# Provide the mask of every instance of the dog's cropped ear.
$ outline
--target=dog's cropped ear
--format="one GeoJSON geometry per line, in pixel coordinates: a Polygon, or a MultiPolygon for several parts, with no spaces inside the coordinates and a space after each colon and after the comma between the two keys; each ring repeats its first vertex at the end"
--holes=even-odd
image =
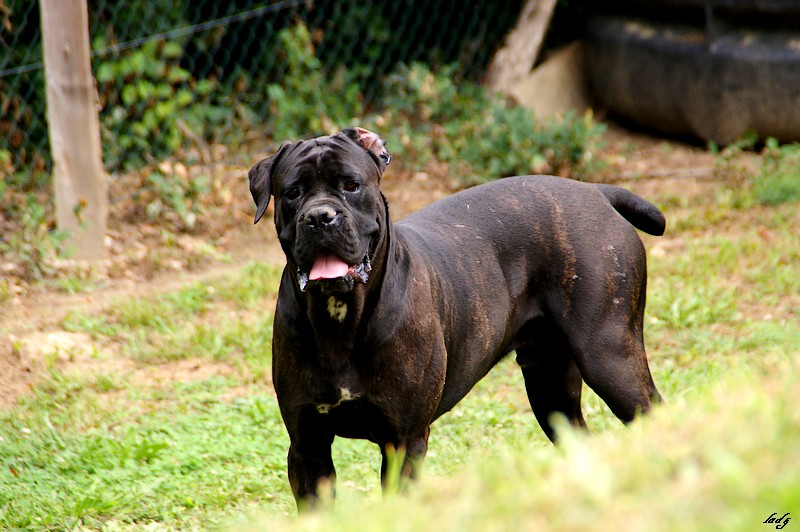
{"type": "Polygon", "coordinates": [[[281,157],[285,152],[287,147],[293,143],[286,141],[280,147],[276,153],[270,157],[262,160],[252,167],[248,174],[250,191],[257,208],[254,220],[254,224],[258,223],[265,212],[270,202],[272,174],[273,169],[281,157]]]}
{"type": "Polygon", "coordinates": [[[378,164],[382,173],[392,159],[385,147],[386,143],[375,133],[360,127],[349,129],[342,131],[356,142],[369,153],[371,154],[378,164]]]}

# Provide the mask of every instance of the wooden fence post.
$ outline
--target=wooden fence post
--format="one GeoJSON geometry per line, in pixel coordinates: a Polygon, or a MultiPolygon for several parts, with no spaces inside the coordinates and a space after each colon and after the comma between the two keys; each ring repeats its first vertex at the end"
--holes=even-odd
{"type": "Polygon", "coordinates": [[[516,26],[507,36],[504,46],[496,53],[489,66],[486,85],[493,91],[508,93],[511,88],[529,74],[539,54],[556,5],[556,0],[527,0],[523,8],[516,26]]]}
{"type": "Polygon", "coordinates": [[[59,229],[71,233],[66,245],[78,259],[101,259],[106,257],[105,239],[108,210],[107,186],[102,161],[98,115],[94,97],[95,91],[91,71],[87,0],[40,0],[41,19],[47,92],[47,111],[51,149],[54,165],[54,180],[57,224],[59,229]]]}

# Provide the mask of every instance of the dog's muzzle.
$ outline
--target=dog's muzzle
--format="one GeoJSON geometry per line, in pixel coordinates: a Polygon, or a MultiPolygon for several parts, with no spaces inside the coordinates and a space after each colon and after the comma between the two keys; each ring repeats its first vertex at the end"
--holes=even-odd
{"type": "Polygon", "coordinates": [[[318,286],[325,292],[333,291],[340,292],[346,292],[353,289],[356,282],[367,283],[372,268],[369,254],[365,254],[361,262],[352,266],[346,266],[339,258],[331,258],[331,254],[320,254],[316,260],[314,265],[309,273],[304,272],[298,268],[296,272],[298,284],[301,292],[305,292],[309,287],[318,286]],[[318,266],[320,262],[328,263],[337,261],[343,265],[336,265],[325,264],[318,266]],[[342,267],[347,267],[346,272],[342,267]]]}

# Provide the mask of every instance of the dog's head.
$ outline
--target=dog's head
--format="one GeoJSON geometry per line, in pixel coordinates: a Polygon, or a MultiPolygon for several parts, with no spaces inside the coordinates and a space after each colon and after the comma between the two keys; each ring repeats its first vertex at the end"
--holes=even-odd
{"type": "Polygon", "coordinates": [[[289,265],[296,268],[298,284],[301,290],[315,286],[327,291],[351,291],[357,282],[367,283],[371,262],[386,222],[386,209],[379,187],[381,177],[391,159],[382,140],[376,134],[361,128],[352,128],[335,134],[304,141],[285,142],[274,155],[259,162],[249,172],[250,190],[256,205],[255,224],[260,220],[267,208],[271,197],[275,198],[275,226],[289,265]]]}

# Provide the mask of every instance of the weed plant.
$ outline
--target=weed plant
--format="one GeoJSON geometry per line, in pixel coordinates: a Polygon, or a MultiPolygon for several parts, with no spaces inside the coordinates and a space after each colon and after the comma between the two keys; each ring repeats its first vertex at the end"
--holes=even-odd
{"type": "Polygon", "coordinates": [[[763,152],[763,161],[758,175],[754,177],[752,185],[753,189],[753,194],[757,202],[763,205],[777,205],[782,203],[800,201],[800,144],[796,143],[781,146],[775,138],[769,138],[763,152]]]}
{"type": "Polygon", "coordinates": [[[40,280],[49,276],[54,272],[52,261],[63,249],[62,245],[66,238],[67,232],[51,229],[50,218],[47,207],[36,193],[12,194],[4,195],[4,185],[0,183],[0,198],[7,201],[1,209],[5,211],[4,215],[17,222],[16,230],[7,231],[0,238],[0,258],[14,266],[14,272],[17,277],[27,281],[40,280]]]}
{"type": "Polygon", "coordinates": [[[733,188],[731,198],[733,206],[737,208],[749,208],[756,204],[772,206],[800,201],[800,143],[792,143],[781,145],[777,139],[770,137],[766,139],[760,153],[759,163],[756,170],[746,163],[746,157],[757,149],[758,139],[754,134],[748,134],[720,150],[716,145],[710,143],[709,148],[718,155],[713,173],[715,177],[730,183],[733,188]]]}
{"type": "Polygon", "coordinates": [[[454,176],[464,185],[473,185],[508,176],[538,173],[561,173],[575,177],[586,177],[591,159],[591,150],[596,146],[605,127],[593,121],[590,114],[580,117],[570,113],[560,119],[539,121],[526,109],[466,81],[456,85],[453,80],[453,66],[434,73],[426,64],[416,63],[409,66],[402,66],[388,78],[384,102],[387,110],[378,117],[366,119],[381,128],[384,138],[401,140],[400,145],[389,145],[418,169],[428,161],[434,159],[448,163],[454,176]]]}

